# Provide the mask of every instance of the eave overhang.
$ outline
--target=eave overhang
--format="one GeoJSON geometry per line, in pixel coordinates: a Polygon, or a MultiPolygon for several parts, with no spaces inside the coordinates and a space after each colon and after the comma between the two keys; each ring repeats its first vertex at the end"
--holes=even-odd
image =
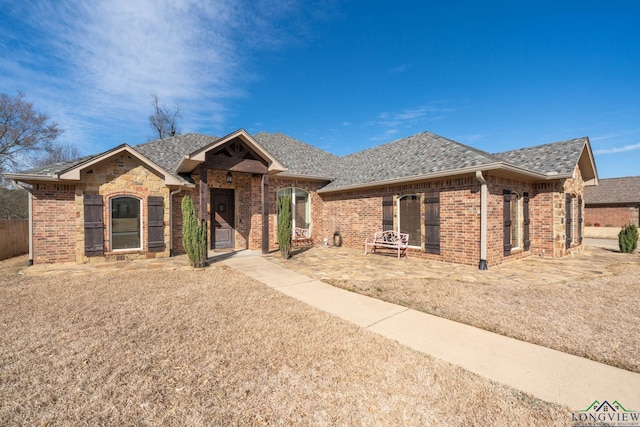
{"type": "Polygon", "coordinates": [[[5,174],[6,177],[15,181],[28,182],[48,181],[53,182],[67,181],[72,182],[77,182],[82,180],[82,172],[90,169],[101,162],[107,159],[120,154],[125,153],[135,158],[141,163],[163,177],[166,186],[194,187],[194,184],[190,183],[175,176],[170,172],[155,163],[127,144],[123,144],[112,149],[84,161],[56,174],[41,175],[33,174],[5,174]]]}
{"type": "Polygon", "coordinates": [[[451,170],[445,170],[432,173],[424,174],[365,183],[361,183],[329,188],[318,189],[318,193],[327,193],[347,191],[374,187],[403,184],[419,181],[474,174],[478,171],[482,172],[500,170],[519,175],[537,181],[546,181],[566,178],[570,178],[572,174],[544,173],[535,172],[506,163],[502,162],[493,163],[451,170]]]}

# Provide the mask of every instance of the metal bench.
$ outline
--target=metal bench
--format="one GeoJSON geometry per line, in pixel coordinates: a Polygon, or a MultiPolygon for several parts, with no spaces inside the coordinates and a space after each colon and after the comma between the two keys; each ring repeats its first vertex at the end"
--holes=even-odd
{"type": "Polygon", "coordinates": [[[312,246],[314,245],[312,238],[310,234],[310,230],[298,227],[295,227],[293,231],[291,241],[293,246],[307,245],[312,246]]]}
{"type": "Polygon", "coordinates": [[[366,240],[365,243],[365,255],[369,252],[369,248],[371,248],[371,253],[375,253],[377,248],[378,249],[394,250],[397,254],[399,260],[402,255],[407,256],[407,251],[409,238],[409,234],[396,232],[391,230],[385,231],[378,231],[374,233],[372,241],[366,240]]]}

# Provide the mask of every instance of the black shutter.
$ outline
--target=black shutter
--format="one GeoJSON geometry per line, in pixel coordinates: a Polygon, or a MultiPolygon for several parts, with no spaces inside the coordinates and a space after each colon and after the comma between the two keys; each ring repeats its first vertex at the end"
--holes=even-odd
{"type": "Polygon", "coordinates": [[[579,196],[578,199],[578,240],[579,244],[582,244],[583,238],[583,232],[582,234],[583,229],[582,204],[582,196],[579,196]]]}
{"type": "Polygon", "coordinates": [[[94,256],[102,256],[104,253],[104,236],[103,213],[103,199],[101,195],[85,195],[83,199],[84,207],[84,228],[85,250],[85,255],[89,257],[94,256]]]}
{"type": "Polygon", "coordinates": [[[382,211],[383,216],[382,221],[382,231],[393,230],[394,225],[393,220],[393,196],[384,196],[382,202],[382,211]]]}
{"type": "Polygon", "coordinates": [[[511,219],[510,215],[511,211],[511,190],[503,190],[503,251],[503,255],[506,256],[510,255],[511,249],[511,219]]]}
{"type": "Polygon", "coordinates": [[[164,233],[164,197],[150,197],[148,199],[148,252],[160,252],[165,250],[164,233]]]}
{"type": "Polygon", "coordinates": [[[529,193],[524,191],[523,196],[523,230],[524,250],[529,250],[530,246],[530,235],[529,226],[530,222],[529,209],[529,193]]]}
{"type": "Polygon", "coordinates": [[[435,254],[440,254],[440,204],[439,193],[434,195],[425,195],[424,203],[425,207],[425,235],[426,239],[425,246],[425,252],[435,254]]]}
{"type": "Polygon", "coordinates": [[[565,226],[566,240],[565,245],[566,249],[570,249],[572,237],[571,228],[572,224],[571,213],[571,205],[572,199],[571,194],[567,193],[566,192],[565,215],[565,226]]]}

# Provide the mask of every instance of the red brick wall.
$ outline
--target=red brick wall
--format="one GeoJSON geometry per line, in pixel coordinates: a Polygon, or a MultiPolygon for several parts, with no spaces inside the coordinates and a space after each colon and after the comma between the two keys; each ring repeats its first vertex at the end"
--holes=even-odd
{"type": "MultiPolygon", "coordinates": [[[[325,219],[324,230],[330,241],[335,231],[341,231],[344,246],[363,249],[365,240],[372,237],[373,233],[382,229],[382,199],[386,196],[394,196],[394,224],[397,224],[397,198],[408,195],[418,195],[421,201],[422,217],[424,213],[423,203],[425,194],[440,193],[441,238],[440,245],[440,255],[428,254],[421,249],[411,249],[409,256],[475,265],[479,262],[480,245],[480,205],[479,184],[475,177],[468,176],[459,178],[402,185],[381,187],[358,191],[323,194],[324,206],[323,215],[325,219]]],[[[421,243],[424,247],[424,227],[422,227],[421,243]]]]}
{"type": "Polygon", "coordinates": [[[33,223],[33,264],[71,262],[76,261],[76,220],[77,214],[75,208],[75,184],[35,183],[33,187],[33,209],[32,213],[33,223]]]}
{"type": "Polygon", "coordinates": [[[585,208],[585,222],[587,226],[595,225],[597,222],[600,226],[607,227],[622,227],[628,224],[635,224],[636,226],[640,226],[639,219],[640,214],[637,206],[635,207],[589,207],[585,208]]]}

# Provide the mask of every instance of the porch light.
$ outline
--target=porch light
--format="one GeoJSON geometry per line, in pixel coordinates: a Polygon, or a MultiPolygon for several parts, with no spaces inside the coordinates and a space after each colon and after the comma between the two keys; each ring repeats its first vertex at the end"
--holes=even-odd
{"type": "Polygon", "coordinates": [[[231,184],[233,180],[233,178],[231,172],[229,172],[231,171],[227,172],[226,177],[226,183],[231,184]]]}

